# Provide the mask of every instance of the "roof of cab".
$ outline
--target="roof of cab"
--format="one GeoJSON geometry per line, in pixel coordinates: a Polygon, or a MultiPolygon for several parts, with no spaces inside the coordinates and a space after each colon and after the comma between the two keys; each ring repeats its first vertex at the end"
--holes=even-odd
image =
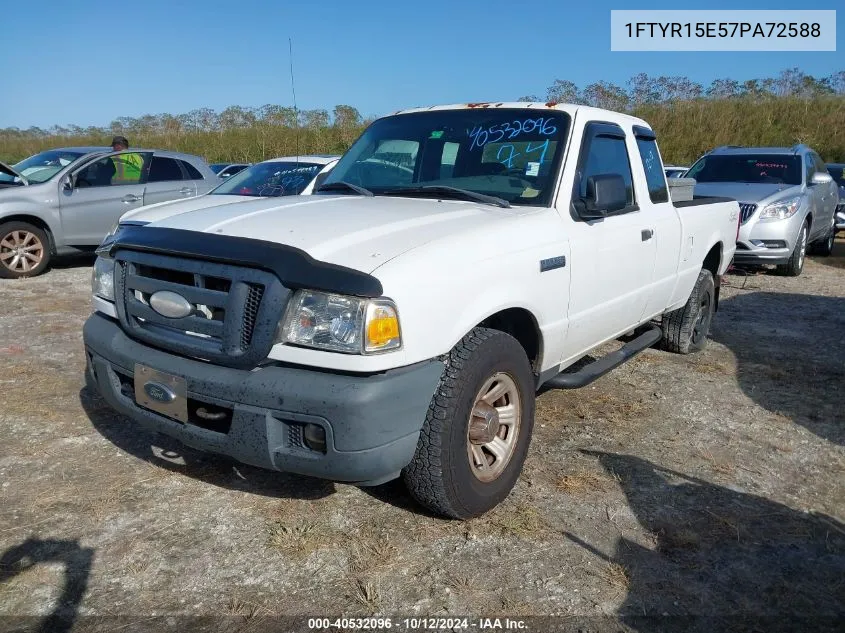
{"type": "Polygon", "coordinates": [[[591,119],[624,121],[634,125],[639,125],[651,129],[650,125],[645,121],[636,117],[622,113],[578,104],[549,102],[470,102],[403,109],[393,113],[393,115],[416,113],[429,111],[485,108],[496,109],[520,109],[543,110],[553,109],[566,112],[574,117],[576,113],[581,113],[591,119]]]}

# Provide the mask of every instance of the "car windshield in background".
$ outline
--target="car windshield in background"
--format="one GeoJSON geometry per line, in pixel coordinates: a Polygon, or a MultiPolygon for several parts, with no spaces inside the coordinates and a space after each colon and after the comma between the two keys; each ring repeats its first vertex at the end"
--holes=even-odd
{"type": "MultiPolygon", "coordinates": [[[[59,150],[50,150],[32,156],[12,166],[15,170],[26,178],[29,183],[36,184],[46,182],[62,169],[86,154],[83,152],[79,152],[59,150]]],[[[0,173],[0,181],[5,183],[18,182],[19,179],[8,174],[0,173]]]]}
{"type": "Polygon", "coordinates": [[[342,157],[320,187],[337,194],[341,186],[333,183],[347,183],[366,189],[376,195],[421,195],[461,197],[459,190],[490,196],[518,205],[548,205],[554,189],[557,166],[560,161],[569,127],[569,118],[566,113],[553,109],[493,108],[478,107],[458,110],[436,110],[388,117],[375,121],[342,157]]]}
{"type": "Polygon", "coordinates": [[[702,158],[687,172],[687,177],[694,178],[700,183],[713,182],[729,182],[800,185],[802,181],[801,156],[781,154],[712,154],[702,158]]]}
{"type": "Polygon", "coordinates": [[[324,165],[305,162],[288,162],[274,161],[256,164],[239,172],[214,189],[211,193],[221,195],[234,195],[264,197],[274,197],[292,195],[298,195],[318,173],[324,165]]]}
{"type": "Polygon", "coordinates": [[[216,163],[214,164],[210,164],[209,166],[212,171],[216,174],[219,174],[223,169],[229,165],[229,163],[216,163]]]}
{"type": "Polygon", "coordinates": [[[827,165],[828,171],[835,181],[839,187],[845,187],[845,164],[835,164],[833,165],[827,165]]]}

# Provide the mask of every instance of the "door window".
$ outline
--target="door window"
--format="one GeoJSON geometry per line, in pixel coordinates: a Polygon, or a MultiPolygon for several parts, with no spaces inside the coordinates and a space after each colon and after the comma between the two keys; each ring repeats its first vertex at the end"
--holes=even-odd
{"type": "Polygon", "coordinates": [[[152,183],[157,182],[180,181],[184,178],[182,170],[175,159],[157,156],[153,156],[149,176],[148,182],[152,183]]]}
{"type": "Polygon", "coordinates": [[[606,135],[596,135],[589,141],[589,145],[584,151],[584,161],[578,191],[580,198],[586,198],[588,179],[593,176],[608,174],[617,174],[623,177],[626,189],[628,209],[634,205],[634,197],[630,162],[624,138],[606,135]]]}
{"type": "Polygon", "coordinates": [[[128,152],[109,156],[93,161],[76,173],[75,186],[79,188],[126,185],[136,185],[143,182],[144,169],[146,161],[144,153],[128,152]]]}
{"type": "Polygon", "coordinates": [[[191,180],[202,180],[204,179],[201,173],[192,165],[186,161],[180,161],[183,167],[191,180]]]}

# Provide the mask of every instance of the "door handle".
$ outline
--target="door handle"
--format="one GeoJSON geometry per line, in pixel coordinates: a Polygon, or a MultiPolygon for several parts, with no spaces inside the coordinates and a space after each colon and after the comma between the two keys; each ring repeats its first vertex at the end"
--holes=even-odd
{"type": "Polygon", "coordinates": [[[123,203],[129,203],[138,202],[142,200],[142,198],[136,195],[132,194],[128,194],[121,199],[123,203]]]}
{"type": "Polygon", "coordinates": [[[178,191],[182,194],[193,194],[194,190],[191,188],[187,187],[183,187],[178,191]]]}
{"type": "Polygon", "coordinates": [[[643,229],[641,232],[641,240],[643,241],[647,241],[652,238],[654,233],[652,229],[643,229]]]}

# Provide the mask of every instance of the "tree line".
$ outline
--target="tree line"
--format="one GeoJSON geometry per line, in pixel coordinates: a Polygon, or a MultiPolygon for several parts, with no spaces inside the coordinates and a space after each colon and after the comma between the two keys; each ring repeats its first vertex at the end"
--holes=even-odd
{"type": "MultiPolygon", "coordinates": [[[[533,95],[521,97],[520,101],[548,101],[584,104],[630,113],[647,120],[655,130],[666,162],[688,163],[715,146],[726,144],[747,145],[790,145],[801,142],[812,146],[828,161],[845,161],[845,70],[818,79],[792,67],[771,78],[744,80],[716,79],[708,87],[681,76],[650,76],[642,72],[630,78],[624,86],[601,81],[581,87],[570,81],[558,79],[551,84],[543,97],[533,95]]],[[[13,162],[44,149],[66,145],[104,145],[117,133],[128,136],[133,146],[180,150],[202,156],[210,162],[235,161],[255,162],[276,156],[313,153],[343,153],[368,122],[355,107],[340,104],[331,109],[298,110],[282,105],[268,104],[256,108],[233,105],[219,112],[206,107],[179,115],[167,114],[121,117],[104,127],[92,126],[58,125],[48,128],[0,128],[0,161],[13,162]]]]}

